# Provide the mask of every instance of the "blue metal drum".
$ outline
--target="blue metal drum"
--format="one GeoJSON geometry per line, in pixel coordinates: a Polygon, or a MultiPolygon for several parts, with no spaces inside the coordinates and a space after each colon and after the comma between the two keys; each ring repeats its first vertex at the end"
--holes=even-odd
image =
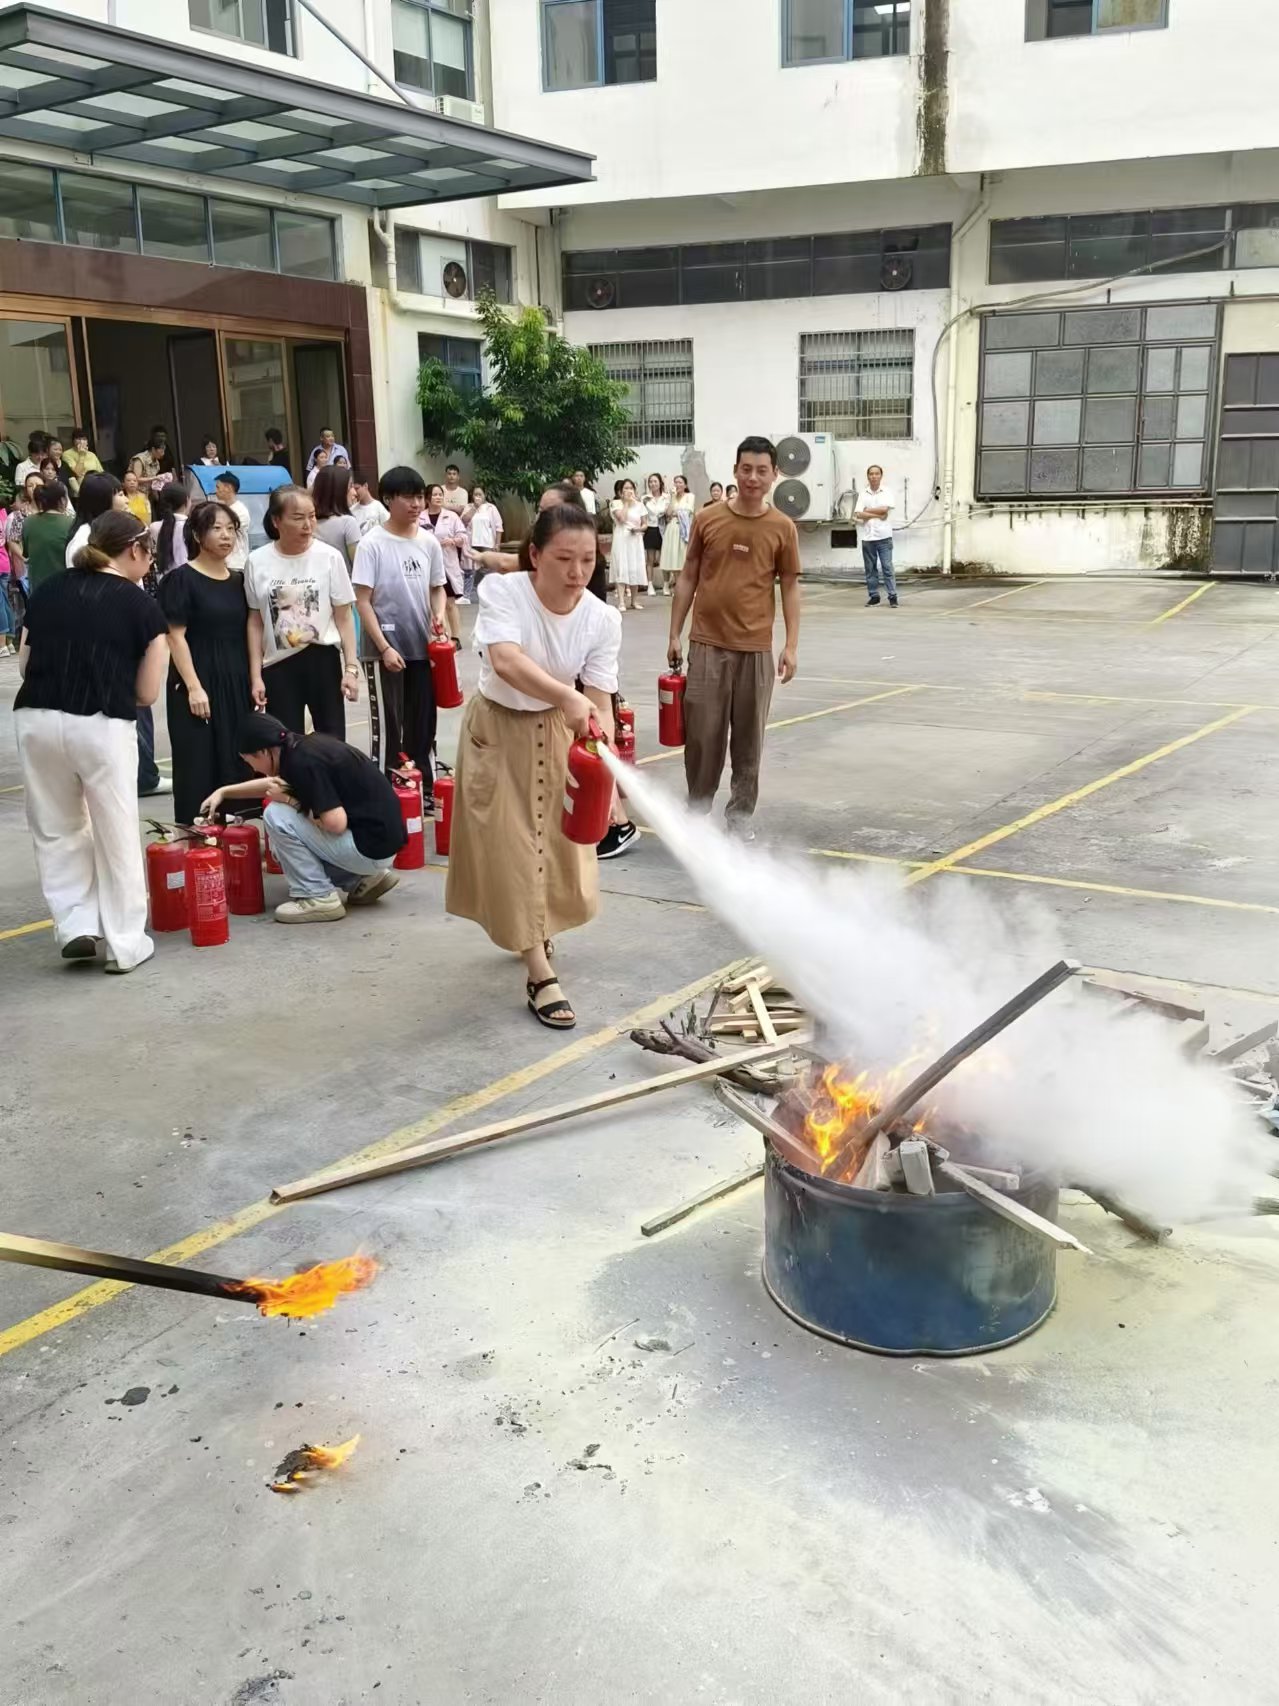
{"type": "MultiPolygon", "coordinates": [[[[771,1297],[791,1317],[814,1332],[864,1350],[893,1355],[955,1356],[993,1350],[1022,1338],[1043,1322],[1055,1304],[1056,1245],[989,1211],[962,1190],[944,1191],[932,1197],[863,1190],[808,1174],[785,1161],[766,1144],[764,1283],[771,1297]]],[[[1053,1185],[1028,1181],[1012,1198],[1046,1218],[1056,1218],[1058,1191],[1053,1185]]]]}

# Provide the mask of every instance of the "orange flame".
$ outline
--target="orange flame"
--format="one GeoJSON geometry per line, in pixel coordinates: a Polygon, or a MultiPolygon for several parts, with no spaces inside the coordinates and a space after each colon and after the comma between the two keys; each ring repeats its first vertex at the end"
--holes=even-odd
{"type": "Polygon", "coordinates": [[[252,1298],[263,1317],[277,1316],[304,1318],[316,1315],[332,1307],[340,1297],[362,1290],[371,1284],[378,1271],[378,1263],[371,1257],[355,1255],[331,1263],[321,1264],[278,1281],[264,1278],[252,1278],[229,1283],[228,1289],[231,1294],[252,1298]]]}
{"type": "Polygon", "coordinates": [[[337,1469],[349,1458],[361,1441],[358,1434],[342,1444],[331,1448],[306,1445],[288,1453],[277,1467],[274,1478],[268,1485],[272,1491],[280,1493],[296,1493],[307,1478],[317,1472],[337,1469]]]}
{"type": "MultiPolygon", "coordinates": [[[[903,1089],[919,1066],[931,1058],[926,1049],[918,1048],[877,1079],[865,1070],[852,1077],[846,1076],[845,1069],[836,1063],[825,1067],[805,1120],[804,1134],[825,1170],[857,1127],[864,1125],[903,1089]]],[[[926,1107],[915,1116],[911,1128],[917,1133],[926,1129],[932,1112],[926,1107]]],[[[839,1177],[855,1177],[862,1158],[856,1149],[839,1177]]]]}

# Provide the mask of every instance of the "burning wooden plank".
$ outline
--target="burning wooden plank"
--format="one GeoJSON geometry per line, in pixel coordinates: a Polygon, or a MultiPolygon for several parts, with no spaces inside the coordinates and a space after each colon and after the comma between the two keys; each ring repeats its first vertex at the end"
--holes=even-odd
{"type": "Polygon", "coordinates": [[[95,1251],[46,1240],[0,1233],[0,1261],[37,1266],[131,1284],[141,1284],[228,1300],[253,1303],[262,1315],[305,1319],[332,1307],[339,1298],[369,1286],[376,1275],[379,1264],[371,1257],[355,1255],[277,1280],[263,1278],[237,1279],[173,1265],[95,1251]]]}

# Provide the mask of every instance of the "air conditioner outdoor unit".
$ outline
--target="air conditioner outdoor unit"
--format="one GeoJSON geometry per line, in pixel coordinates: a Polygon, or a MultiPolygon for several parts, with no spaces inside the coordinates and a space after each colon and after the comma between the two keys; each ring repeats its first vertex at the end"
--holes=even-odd
{"type": "Polygon", "coordinates": [[[476,102],[458,97],[444,95],[427,97],[425,101],[427,108],[445,116],[465,122],[482,126],[485,122],[485,109],[483,103],[476,102]]]}
{"type": "Polygon", "coordinates": [[[829,433],[794,433],[781,438],[778,444],[778,482],[772,493],[773,505],[796,521],[825,522],[832,520],[836,498],[834,440],[829,433]]]}

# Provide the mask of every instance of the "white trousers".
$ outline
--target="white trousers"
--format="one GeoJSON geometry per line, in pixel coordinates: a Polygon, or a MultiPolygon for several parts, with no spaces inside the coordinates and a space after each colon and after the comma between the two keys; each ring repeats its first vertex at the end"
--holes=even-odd
{"type": "Polygon", "coordinates": [[[134,722],[102,715],[77,716],[54,710],[27,708],[14,713],[17,741],[24,779],[27,819],[34,841],[39,880],[52,915],[59,947],[81,936],[106,939],[108,957],[127,969],[151,958],[155,946],[147,934],[147,894],[137,806],[137,731],[134,722]]]}

